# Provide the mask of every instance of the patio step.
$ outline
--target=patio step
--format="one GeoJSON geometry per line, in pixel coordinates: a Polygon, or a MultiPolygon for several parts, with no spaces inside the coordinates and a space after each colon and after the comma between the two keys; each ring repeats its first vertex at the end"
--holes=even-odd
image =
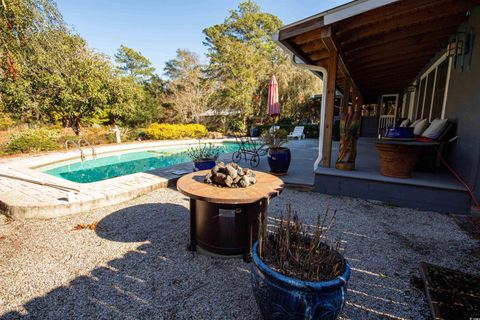
{"type": "Polygon", "coordinates": [[[446,173],[425,173],[410,179],[402,179],[385,177],[375,173],[367,173],[356,171],[342,171],[331,168],[320,168],[316,171],[315,178],[315,191],[326,194],[347,196],[372,200],[378,200],[393,205],[433,211],[444,213],[470,214],[471,205],[471,201],[467,190],[454,179],[446,173]]]}

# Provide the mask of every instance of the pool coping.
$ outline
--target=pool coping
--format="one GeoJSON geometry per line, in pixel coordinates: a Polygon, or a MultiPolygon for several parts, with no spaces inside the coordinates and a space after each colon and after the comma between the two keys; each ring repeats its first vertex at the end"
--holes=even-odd
{"type": "MultiPolygon", "coordinates": [[[[38,185],[4,177],[0,177],[0,212],[15,219],[42,219],[55,218],[96,209],[127,201],[157,189],[167,187],[173,184],[182,175],[176,175],[171,171],[180,170],[191,172],[192,168],[192,162],[183,163],[174,166],[136,173],[91,183],[76,183],[34,169],[80,157],[78,151],[69,151],[44,154],[28,155],[0,159],[0,172],[10,176],[38,181],[78,190],[79,193],[62,190],[42,185],[38,185]]],[[[176,146],[195,143],[199,140],[183,140],[132,143],[126,144],[101,146],[96,148],[98,156],[138,151],[148,148],[176,146]]],[[[203,141],[216,143],[236,141],[233,138],[205,140],[203,141]]]]}

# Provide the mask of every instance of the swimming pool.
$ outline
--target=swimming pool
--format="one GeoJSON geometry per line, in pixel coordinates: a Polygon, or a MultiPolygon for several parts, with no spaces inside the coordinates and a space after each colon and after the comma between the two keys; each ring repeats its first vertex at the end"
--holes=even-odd
{"type": "MultiPolygon", "coordinates": [[[[191,145],[183,145],[183,146],[163,148],[158,148],[103,157],[84,161],[61,165],[53,168],[49,167],[39,170],[45,173],[71,181],[81,183],[87,183],[100,181],[130,174],[168,167],[192,161],[185,152],[191,145]]],[[[238,150],[238,144],[231,142],[225,142],[217,144],[222,147],[222,154],[231,153],[238,150]]]]}

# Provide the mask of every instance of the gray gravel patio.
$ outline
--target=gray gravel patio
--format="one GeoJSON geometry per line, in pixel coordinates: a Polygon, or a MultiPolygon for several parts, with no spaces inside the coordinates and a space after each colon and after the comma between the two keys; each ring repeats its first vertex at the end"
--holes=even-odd
{"type": "MultiPolygon", "coordinates": [[[[188,200],[174,189],[161,189],[123,204],[78,215],[50,220],[9,221],[0,215],[0,319],[248,319],[258,319],[260,316],[251,292],[249,273],[250,266],[239,259],[221,259],[186,251],[188,236],[188,200]],[[97,230],[71,230],[78,224],[87,224],[99,221],[97,230]]],[[[480,242],[469,239],[447,215],[388,206],[358,199],[287,190],[271,202],[270,216],[279,215],[287,203],[292,203],[303,222],[315,223],[317,213],[328,208],[337,209],[337,222],[333,235],[345,240],[346,254],[353,268],[348,299],[342,319],[428,319],[429,311],[423,293],[411,285],[412,278],[418,276],[418,266],[421,260],[478,274],[480,270],[480,242]]]]}

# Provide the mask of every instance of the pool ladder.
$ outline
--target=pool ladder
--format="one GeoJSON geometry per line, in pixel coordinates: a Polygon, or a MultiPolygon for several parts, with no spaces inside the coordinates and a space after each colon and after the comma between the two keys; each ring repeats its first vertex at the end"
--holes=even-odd
{"type": "Polygon", "coordinates": [[[82,143],[87,145],[92,151],[92,155],[93,159],[96,159],[97,157],[96,149],[95,148],[88,140],[84,138],[81,138],[77,141],[79,142],[75,142],[74,140],[67,140],[65,143],[65,148],[68,150],[69,145],[72,144],[80,151],[80,158],[82,162],[86,159],[86,156],[82,148],[82,143]]]}

